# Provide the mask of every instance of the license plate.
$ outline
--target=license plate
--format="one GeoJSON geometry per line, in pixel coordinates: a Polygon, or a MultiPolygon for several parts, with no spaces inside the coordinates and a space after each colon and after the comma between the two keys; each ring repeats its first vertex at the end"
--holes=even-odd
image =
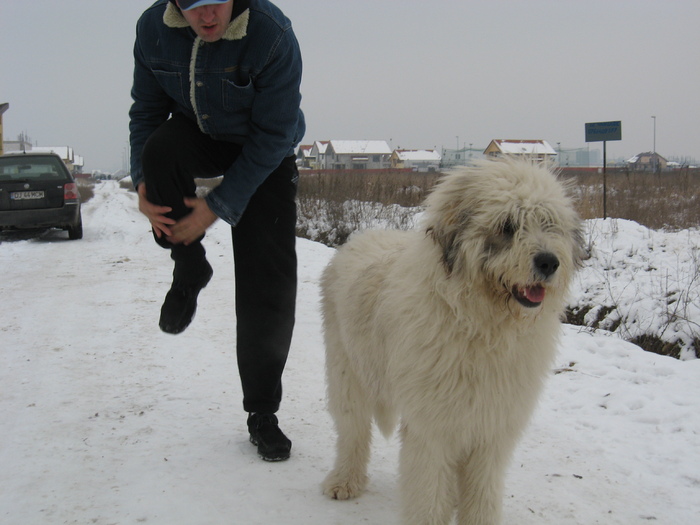
{"type": "Polygon", "coordinates": [[[18,192],[12,192],[10,195],[12,200],[23,200],[40,199],[44,199],[44,191],[22,191],[18,192]]]}

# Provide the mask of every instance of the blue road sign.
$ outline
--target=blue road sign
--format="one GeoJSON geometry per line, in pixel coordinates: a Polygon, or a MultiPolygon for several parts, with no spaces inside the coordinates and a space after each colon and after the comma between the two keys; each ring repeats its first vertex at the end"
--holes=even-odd
{"type": "Polygon", "coordinates": [[[611,121],[607,122],[585,123],[585,142],[595,142],[621,140],[621,121],[611,121]]]}

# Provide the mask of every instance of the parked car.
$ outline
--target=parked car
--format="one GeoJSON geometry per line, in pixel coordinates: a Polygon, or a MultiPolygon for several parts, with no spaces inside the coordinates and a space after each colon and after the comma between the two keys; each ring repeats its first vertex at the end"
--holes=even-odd
{"type": "Polygon", "coordinates": [[[75,180],[60,157],[52,153],[36,153],[29,152],[0,155],[0,229],[32,229],[55,228],[67,230],[69,239],[81,239],[83,235],[80,198],[75,180]]]}

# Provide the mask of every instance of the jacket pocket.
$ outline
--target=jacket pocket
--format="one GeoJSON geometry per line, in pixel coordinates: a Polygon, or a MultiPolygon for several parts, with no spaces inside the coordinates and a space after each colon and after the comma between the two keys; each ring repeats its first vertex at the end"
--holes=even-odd
{"type": "Polygon", "coordinates": [[[154,69],[153,73],[161,87],[163,88],[166,93],[180,105],[188,106],[189,96],[188,87],[184,85],[182,75],[180,72],[176,72],[154,69]]]}
{"type": "Polygon", "coordinates": [[[243,110],[248,110],[252,107],[255,96],[255,90],[253,82],[249,79],[248,84],[244,86],[239,85],[230,80],[222,79],[223,103],[225,111],[237,112],[243,110]]]}

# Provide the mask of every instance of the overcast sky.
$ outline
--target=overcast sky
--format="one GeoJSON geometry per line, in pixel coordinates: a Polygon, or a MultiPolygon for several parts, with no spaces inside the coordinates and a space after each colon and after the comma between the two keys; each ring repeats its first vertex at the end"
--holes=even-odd
{"type": "MultiPolygon", "coordinates": [[[[700,157],[700,0],[277,0],[277,4],[291,18],[304,55],[303,106],[307,119],[307,133],[302,143],[332,139],[386,140],[394,148],[485,147],[494,138],[545,139],[557,149],[585,148],[584,123],[622,120],[622,141],[608,143],[608,160],[652,150],[656,115],[656,151],[665,156],[700,157]]],[[[138,16],[152,2],[137,0],[2,0],[0,7],[0,102],[11,103],[3,118],[5,140],[14,140],[23,131],[39,146],[70,146],[85,159],[86,170],[114,171],[122,167],[127,145],[134,28],[138,16]]]]}

